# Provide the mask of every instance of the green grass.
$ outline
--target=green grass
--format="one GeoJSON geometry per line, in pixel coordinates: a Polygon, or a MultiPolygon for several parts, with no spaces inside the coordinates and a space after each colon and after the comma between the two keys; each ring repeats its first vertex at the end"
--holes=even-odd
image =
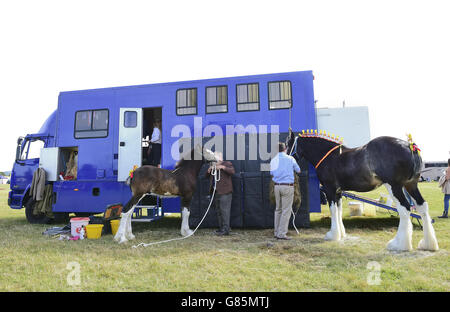
{"type": "MultiPolygon", "coordinates": [[[[0,184],[0,291],[250,291],[450,291],[449,265],[450,221],[434,218],[442,212],[443,197],[436,183],[421,183],[420,189],[430,205],[431,215],[436,221],[434,225],[440,248],[438,252],[417,251],[398,253],[386,251],[386,244],[397,232],[398,218],[380,209],[375,217],[350,217],[346,200],[344,200],[344,222],[349,238],[340,242],[327,242],[322,239],[330,227],[329,211],[327,207],[322,207],[323,213],[311,215],[311,229],[300,229],[300,236],[292,229],[289,234],[294,240],[281,242],[273,239],[273,230],[236,229],[233,236],[219,237],[212,235],[213,229],[200,229],[190,238],[165,244],[135,249],[130,246],[142,242],[150,242],[179,237],[180,219],[177,215],[149,224],[133,224],[133,231],[137,238],[135,242],[120,245],[113,241],[112,235],[105,235],[100,240],[62,241],[42,235],[43,230],[54,225],[32,225],[27,223],[23,210],[11,210],[6,203],[8,186],[0,184]],[[70,271],[66,265],[74,260],[80,264],[80,284],[72,286],[66,281],[70,271]],[[368,262],[376,261],[380,266],[380,285],[368,285],[367,280],[371,271],[367,269],[368,262]]],[[[413,244],[416,249],[423,232],[414,220],[413,244]]],[[[387,193],[383,188],[364,195],[378,199],[380,192],[387,193]]]]}

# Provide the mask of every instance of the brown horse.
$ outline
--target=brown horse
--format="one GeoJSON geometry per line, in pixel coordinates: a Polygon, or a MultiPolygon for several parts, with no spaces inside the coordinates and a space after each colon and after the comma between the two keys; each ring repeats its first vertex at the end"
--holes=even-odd
{"type": "Polygon", "coordinates": [[[205,162],[217,162],[214,153],[207,149],[198,145],[184,156],[180,160],[173,171],[150,166],[142,166],[134,171],[132,177],[127,180],[130,186],[133,195],[129,202],[124,207],[121,221],[117,233],[114,238],[117,242],[122,243],[135,238],[131,230],[131,217],[135,207],[141,199],[147,195],[154,195],[162,197],[181,197],[182,215],[181,234],[184,236],[192,235],[192,231],[189,227],[188,221],[190,213],[189,208],[191,201],[196,189],[198,173],[205,162]]]}

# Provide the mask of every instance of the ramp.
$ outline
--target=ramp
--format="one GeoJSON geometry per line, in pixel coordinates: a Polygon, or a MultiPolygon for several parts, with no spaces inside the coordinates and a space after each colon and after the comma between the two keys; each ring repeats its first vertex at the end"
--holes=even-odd
{"type": "MultiPolygon", "coordinates": [[[[370,204],[376,206],[392,211],[396,212],[398,213],[397,209],[391,206],[381,203],[377,202],[376,200],[361,196],[355,195],[355,194],[343,191],[342,196],[370,204]]],[[[410,214],[412,218],[416,218],[419,223],[420,227],[421,225],[420,221],[421,217],[421,216],[415,213],[411,212],[411,214],[410,214]]],[[[431,222],[434,223],[434,219],[432,219],[431,222]]]]}

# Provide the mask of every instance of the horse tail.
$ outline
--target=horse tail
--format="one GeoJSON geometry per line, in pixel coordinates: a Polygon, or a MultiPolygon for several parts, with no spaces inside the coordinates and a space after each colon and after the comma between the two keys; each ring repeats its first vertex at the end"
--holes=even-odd
{"type": "Polygon", "coordinates": [[[412,152],[413,170],[413,174],[411,178],[416,176],[420,176],[420,173],[422,169],[422,159],[420,155],[418,150],[413,150],[412,152]]]}

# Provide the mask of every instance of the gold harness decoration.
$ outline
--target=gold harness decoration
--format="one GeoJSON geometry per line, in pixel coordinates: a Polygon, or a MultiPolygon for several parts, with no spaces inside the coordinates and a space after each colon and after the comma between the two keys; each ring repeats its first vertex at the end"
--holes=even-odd
{"type": "Polygon", "coordinates": [[[418,155],[420,156],[421,149],[413,142],[412,135],[410,134],[406,134],[408,139],[409,145],[410,150],[413,152],[417,151],[418,155]]]}
{"type": "Polygon", "coordinates": [[[133,175],[134,171],[139,167],[136,165],[134,165],[132,170],[130,170],[129,174],[130,178],[133,178],[133,175]]]}
{"type": "Polygon", "coordinates": [[[338,144],[326,153],[322,159],[316,164],[315,168],[317,169],[322,162],[335,150],[343,145],[343,138],[338,137],[340,136],[336,136],[333,134],[327,134],[326,131],[322,130],[319,131],[311,129],[311,130],[307,129],[309,130],[302,130],[302,133],[299,134],[300,137],[306,137],[318,138],[326,140],[338,144]]]}

